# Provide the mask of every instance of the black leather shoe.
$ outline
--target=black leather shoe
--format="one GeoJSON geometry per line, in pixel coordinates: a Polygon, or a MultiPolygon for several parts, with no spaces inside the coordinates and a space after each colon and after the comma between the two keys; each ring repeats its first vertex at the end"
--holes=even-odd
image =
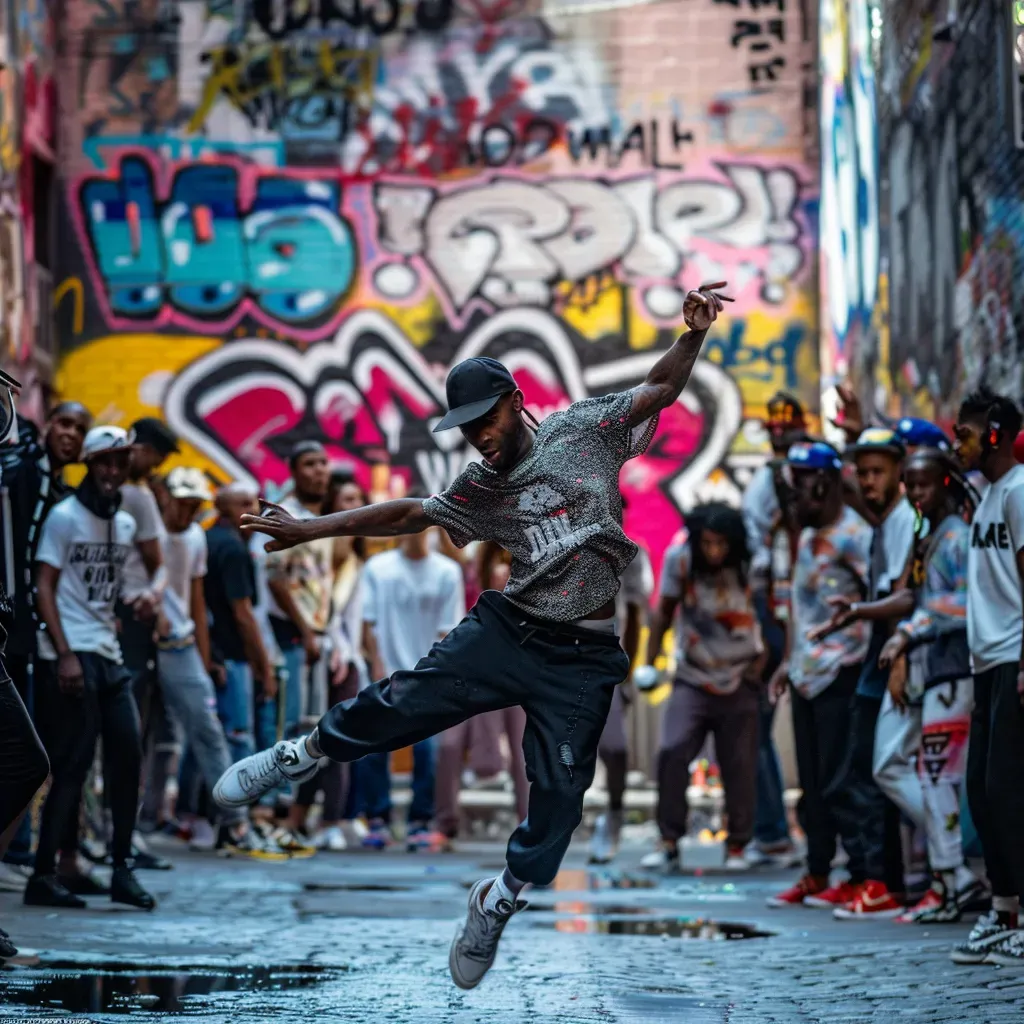
{"type": "Polygon", "coordinates": [[[110,891],[109,887],[105,886],[90,874],[82,873],[77,873],[72,875],[57,875],[58,881],[71,893],[82,897],[109,895],[110,891]]]}
{"type": "Polygon", "coordinates": [[[122,903],[150,911],[156,908],[156,900],[138,882],[135,878],[132,870],[125,866],[114,868],[111,880],[111,901],[122,903]]]}
{"type": "Polygon", "coordinates": [[[31,906],[41,906],[71,909],[82,909],[86,907],[86,902],[72,893],[60,882],[56,875],[41,875],[35,874],[28,880],[24,895],[24,904],[31,906]]]}

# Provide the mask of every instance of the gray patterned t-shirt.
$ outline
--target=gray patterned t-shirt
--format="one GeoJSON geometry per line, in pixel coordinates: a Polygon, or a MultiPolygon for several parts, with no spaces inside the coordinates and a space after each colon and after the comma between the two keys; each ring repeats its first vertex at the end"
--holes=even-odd
{"type": "Polygon", "coordinates": [[[472,463],[445,492],[425,500],[424,513],[445,529],[460,548],[474,539],[495,541],[512,555],[511,575],[503,593],[525,612],[550,621],[570,621],[584,617],[614,598],[619,588],[619,578],[638,550],[623,532],[619,472],[626,460],[644,452],[656,428],[657,416],[630,428],[631,391],[577,402],[564,411],[550,415],[541,424],[528,455],[507,473],[500,474],[482,463],[472,463]]]}

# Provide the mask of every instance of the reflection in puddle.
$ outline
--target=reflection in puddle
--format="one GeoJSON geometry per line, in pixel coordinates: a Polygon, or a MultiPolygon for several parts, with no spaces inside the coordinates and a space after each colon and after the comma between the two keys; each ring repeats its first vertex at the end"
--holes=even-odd
{"type": "Polygon", "coordinates": [[[0,1003],[51,1008],[77,1012],[181,1011],[196,1005],[186,1001],[193,997],[225,992],[270,992],[316,985],[328,977],[331,971],[319,966],[297,965],[250,967],[175,967],[162,970],[158,967],[121,964],[103,965],[96,969],[85,969],[81,962],[48,962],[45,970],[39,969],[0,972],[0,1003]]]}
{"type": "Polygon", "coordinates": [[[599,904],[559,902],[553,905],[547,904],[528,903],[525,911],[581,915],[626,916],[646,915],[651,917],[656,911],[641,906],[631,905],[599,904]]]}
{"type": "Polygon", "coordinates": [[[776,934],[741,923],[717,922],[700,919],[645,916],[617,917],[603,916],[561,918],[552,923],[556,931],[579,934],[625,935],[709,940],[716,941],[767,938],[776,934]]]}
{"type": "Polygon", "coordinates": [[[592,868],[587,870],[565,869],[559,872],[551,888],[556,890],[589,891],[599,890],[652,889],[658,886],[657,879],[649,875],[634,874],[614,869],[596,869],[592,868]]]}
{"type": "Polygon", "coordinates": [[[358,892],[407,892],[412,890],[412,886],[368,883],[314,883],[303,883],[303,889],[307,891],[335,891],[358,892]]]}

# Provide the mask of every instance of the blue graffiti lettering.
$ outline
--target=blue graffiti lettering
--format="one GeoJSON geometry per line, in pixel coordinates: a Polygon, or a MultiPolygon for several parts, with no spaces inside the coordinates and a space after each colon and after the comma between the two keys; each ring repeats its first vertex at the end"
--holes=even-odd
{"type": "Polygon", "coordinates": [[[728,335],[710,338],[705,344],[702,354],[705,358],[730,371],[734,378],[774,384],[780,369],[784,379],[778,386],[793,390],[799,384],[796,361],[806,333],[805,325],[795,321],[787,325],[781,338],[762,346],[748,346],[743,343],[747,324],[742,320],[734,320],[730,325],[728,335]]]}
{"type": "Polygon", "coordinates": [[[272,175],[258,177],[250,209],[244,214],[239,205],[239,170],[231,166],[197,163],[176,172],[167,201],[157,201],[153,174],[146,160],[127,156],[121,163],[119,179],[87,179],[79,194],[93,254],[115,314],[143,318],[155,316],[166,302],[188,315],[212,320],[227,315],[245,298],[250,296],[265,313],[288,324],[318,319],[333,312],[352,282],[355,266],[355,245],[351,229],[339,212],[342,189],[336,182],[272,175]]]}

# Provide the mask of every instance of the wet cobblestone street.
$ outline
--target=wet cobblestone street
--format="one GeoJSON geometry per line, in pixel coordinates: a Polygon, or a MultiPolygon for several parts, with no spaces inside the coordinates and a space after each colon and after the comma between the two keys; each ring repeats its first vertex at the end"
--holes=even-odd
{"type": "Polygon", "coordinates": [[[496,966],[480,988],[465,994],[454,987],[447,974],[447,947],[471,882],[502,865],[502,846],[476,843],[453,855],[342,854],[280,864],[239,863],[191,853],[177,854],[175,871],[143,876],[161,901],[152,916],[97,900],[84,912],[24,908],[15,894],[0,894],[0,919],[26,955],[0,974],[0,999],[8,1016],[83,1017],[100,1022],[195,1017],[210,1021],[297,1021],[483,1022],[509,1024],[535,1019],[565,1022],[683,1021],[692,1024],[792,1022],[847,1024],[875,1021],[966,1022],[976,1024],[1024,1021],[1024,971],[987,966],[953,967],[947,949],[969,926],[922,930],[886,922],[840,923],[821,910],[768,910],[764,897],[793,874],[756,872],[738,877],[717,873],[652,880],[635,869],[641,850],[627,850],[616,869],[585,869],[583,846],[574,847],[554,888],[530,893],[531,906],[506,931],[496,966]]]}

